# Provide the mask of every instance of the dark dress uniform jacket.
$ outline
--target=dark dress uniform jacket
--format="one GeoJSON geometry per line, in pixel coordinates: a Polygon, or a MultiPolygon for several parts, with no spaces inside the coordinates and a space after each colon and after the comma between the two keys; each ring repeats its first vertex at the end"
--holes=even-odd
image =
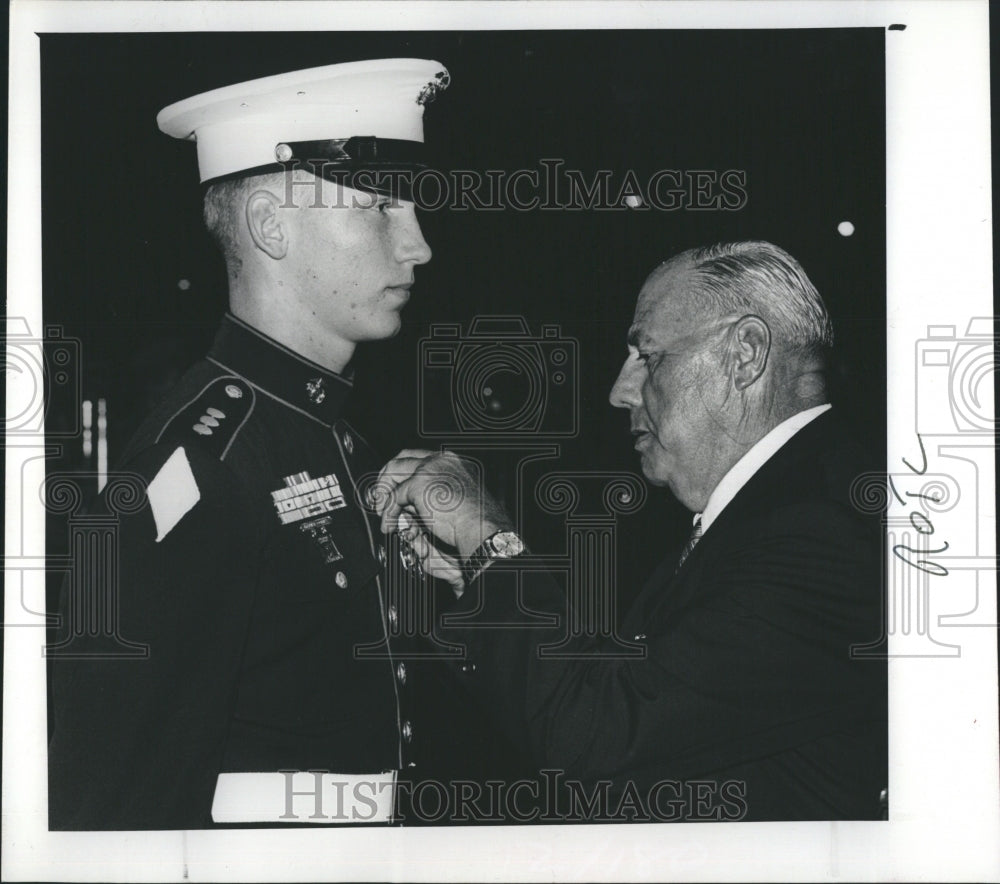
{"type": "MultiPolygon", "coordinates": [[[[541,613],[565,616],[565,593],[551,580],[523,572],[520,602],[515,588],[518,559],[490,567],[463,597],[458,611],[467,621],[448,630],[448,639],[466,643],[465,683],[509,725],[512,737],[531,744],[538,764],[590,785],[607,778],[622,796],[632,783],[641,799],[660,781],[736,781],[746,800],[726,803],[724,819],[878,819],[880,790],[886,786],[886,660],[852,659],[850,647],[877,641],[881,637],[883,569],[879,517],[863,514],[849,501],[852,481],[870,468],[828,411],[803,428],[759,469],[720,514],[679,569],[674,551],[651,576],[624,620],[621,637],[645,645],[645,657],[616,660],[592,656],[601,639],[581,637],[562,645],[559,652],[582,659],[556,659],[539,654],[539,644],[558,644],[567,631],[539,626],[541,613]],[[469,628],[475,623],[534,624],[534,628],[469,628]]],[[[662,810],[677,791],[658,792],[662,810]]]]}
{"type": "MultiPolygon", "coordinates": [[[[50,823],[53,828],[190,828],[207,826],[219,772],[322,770],[345,774],[387,772],[404,767],[410,728],[388,636],[397,613],[384,594],[386,552],[378,527],[361,505],[360,484],[381,466],[356,432],[339,418],[351,385],[227,315],[208,357],[193,367],[159,409],[141,426],[120,467],[147,482],[150,505],[120,520],[120,633],[125,640],[148,645],[145,659],[54,659],[55,724],[50,752],[50,823]]],[[[90,587],[68,588],[77,604],[90,587]]]]}

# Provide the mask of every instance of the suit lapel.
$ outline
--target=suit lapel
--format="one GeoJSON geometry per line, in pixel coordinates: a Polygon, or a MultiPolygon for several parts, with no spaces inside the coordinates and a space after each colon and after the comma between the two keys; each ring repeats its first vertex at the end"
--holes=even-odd
{"type": "Polygon", "coordinates": [[[625,637],[630,639],[635,635],[648,632],[649,623],[655,609],[664,604],[667,588],[672,580],[677,558],[680,551],[679,547],[675,554],[668,554],[660,563],[645,582],[623,622],[625,637]]]}
{"type": "Polygon", "coordinates": [[[728,541],[747,524],[752,524],[791,491],[796,492],[800,480],[805,481],[818,469],[819,453],[824,448],[836,425],[830,411],[816,418],[798,432],[767,461],[747,482],[719,515],[694,548],[680,569],[676,570],[681,545],[661,562],[647,581],[629,615],[624,622],[637,633],[649,633],[708,590],[702,578],[706,570],[719,554],[724,555],[728,541]]]}

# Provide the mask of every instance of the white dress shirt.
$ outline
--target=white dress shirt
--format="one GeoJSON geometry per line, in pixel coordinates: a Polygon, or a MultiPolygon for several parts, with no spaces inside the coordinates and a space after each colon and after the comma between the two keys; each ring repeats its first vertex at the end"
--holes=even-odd
{"type": "Polygon", "coordinates": [[[703,513],[694,515],[694,521],[700,517],[702,534],[707,531],[718,516],[756,472],[784,445],[800,430],[820,415],[829,410],[832,406],[828,403],[804,410],[783,421],[756,443],[725,475],[712,492],[703,513]]]}

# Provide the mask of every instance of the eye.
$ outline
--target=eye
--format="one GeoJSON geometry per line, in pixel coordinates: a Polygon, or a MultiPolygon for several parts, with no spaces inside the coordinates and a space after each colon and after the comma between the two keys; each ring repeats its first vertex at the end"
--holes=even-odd
{"type": "Polygon", "coordinates": [[[369,200],[361,207],[366,210],[380,213],[381,214],[386,212],[386,210],[392,208],[393,204],[391,198],[387,196],[375,194],[369,194],[369,200]]]}
{"type": "Polygon", "coordinates": [[[645,351],[640,349],[634,345],[630,344],[628,348],[629,350],[630,358],[633,358],[645,368],[649,368],[656,355],[656,352],[645,351]]]}

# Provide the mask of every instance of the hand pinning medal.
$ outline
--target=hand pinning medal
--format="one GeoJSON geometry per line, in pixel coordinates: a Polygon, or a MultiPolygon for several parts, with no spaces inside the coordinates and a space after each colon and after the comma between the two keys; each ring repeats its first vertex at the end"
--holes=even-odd
{"type": "MultiPolygon", "coordinates": [[[[398,550],[401,562],[405,570],[413,576],[422,580],[427,576],[421,562],[430,554],[430,547],[419,524],[416,514],[411,508],[400,515],[395,532],[398,542],[398,550]]],[[[386,499],[394,493],[383,483],[370,486],[365,495],[368,506],[374,512],[379,512],[385,507],[386,499]]]]}
{"type": "MultiPolygon", "coordinates": [[[[414,576],[422,580],[426,576],[421,563],[421,557],[412,543],[419,538],[423,538],[423,533],[416,524],[415,519],[411,519],[410,515],[404,512],[400,516],[398,520],[398,528],[396,532],[399,543],[399,555],[405,569],[414,576]]],[[[424,537],[423,550],[423,559],[429,554],[429,545],[424,537]]]]}
{"type": "Polygon", "coordinates": [[[400,482],[413,471],[404,468],[399,475],[384,467],[377,482],[366,491],[366,503],[376,513],[383,516],[382,531],[387,534],[395,533],[399,540],[399,553],[403,566],[411,573],[421,578],[428,575],[451,583],[456,592],[462,591],[464,586],[458,550],[451,541],[438,538],[436,529],[427,516],[421,513],[417,504],[409,501],[401,503],[397,500],[400,482]],[[389,507],[395,514],[391,525],[386,524],[385,512],[389,507]]]}

